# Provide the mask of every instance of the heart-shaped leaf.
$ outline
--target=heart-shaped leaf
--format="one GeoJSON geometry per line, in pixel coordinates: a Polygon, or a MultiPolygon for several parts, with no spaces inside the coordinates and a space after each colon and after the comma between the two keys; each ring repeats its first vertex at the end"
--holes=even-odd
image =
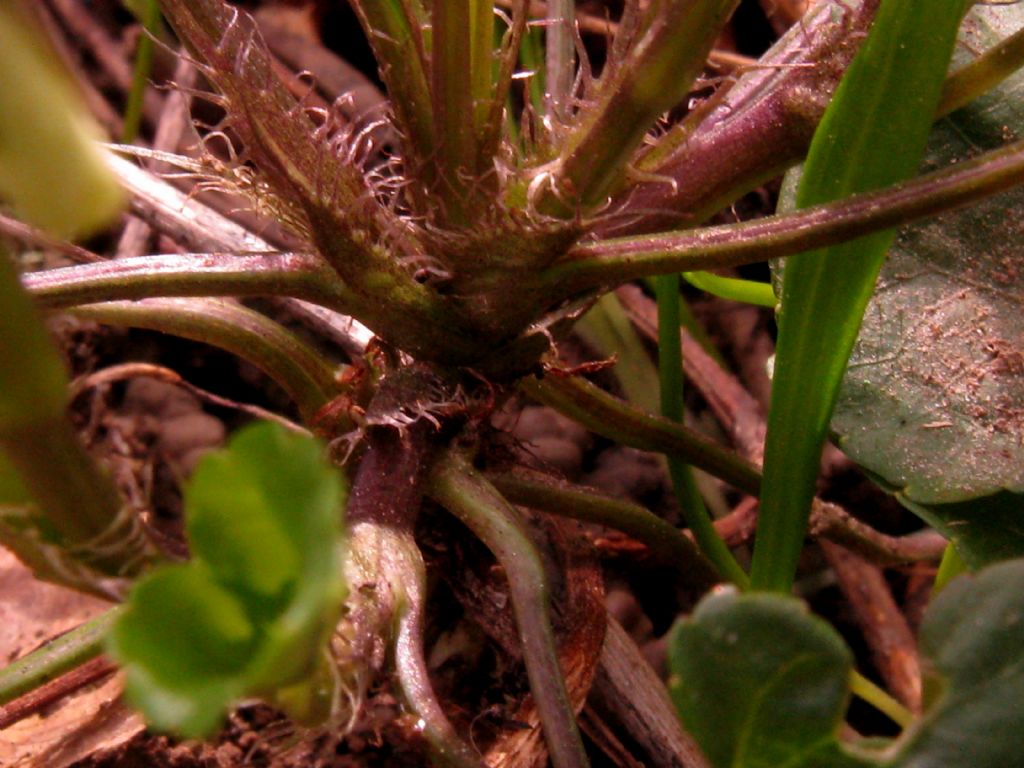
{"type": "Polygon", "coordinates": [[[998,768],[1021,765],[1021,736],[1024,726],[1024,574],[1024,559],[992,565],[975,576],[964,576],[950,583],[927,611],[921,630],[920,652],[924,677],[924,713],[894,742],[839,743],[838,732],[847,701],[850,654],[839,635],[827,623],[811,615],[799,601],[789,596],[722,593],[705,598],[691,617],[677,625],[670,639],[671,691],[680,716],[715,768],[799,768],[871,766],[890,768],[998,768]]]}
{"type": "Polygon", "coordinates": [[[842,766],[847,757],[838,750],[837,734],[849,694],[847,685],[853,658],[840,637],[826,622],[811,615],[800,601],[784,596],[765,594],[741,595],[732,589],[703,599],[691,618],[675,627],[670,642],[670,691],[685,727],[697,740],[713,766],[737,768],[825,765],[842,766]]]}
{"type": "MultiPolygon", "coordinates": [[[[890,253],[866,313],[831,424],[844,451],[896,492],[899,498],[953,540],[967,563],[975,568],[993,560],[1024,555],[1024,320],[1024,270],[1020,262],[1020,244],[1024,230],[1018,212],[1024,208],[1024,192],[1018,189],[992,198],[976,206],[904,229],[890,253]]],[[[942,167],[1013,139],[1024,122],[1024,72],[1018,72],[995,91],[939,122],[933,130],[927,162],[929,168],[942,167]]],[[[960,65],[1024,25],[1024,10],[1020,5],[975,7],[963,26],[957,61],[960,65]]]]}
{"type": "MultiPolygon", "coordinates": [[[[188,736],[204,736],[216,728],[227,706],[243,695],[268,695],[315,675],[344,593],[339,529],[345,494],[339,473],[327,463],[319,442],[289,432],[268,422],[240,431],[225,450],[205,457],[185,491],[186,519],[194,559],[187,564],[165,568],[142,580],[132,592],[126,611],[112,630],[110,650],[127,670],[126,693],[154,727],[188,736]]],[[[293,703],[304,714],[311,709],[306,701],[293,703]]]]}

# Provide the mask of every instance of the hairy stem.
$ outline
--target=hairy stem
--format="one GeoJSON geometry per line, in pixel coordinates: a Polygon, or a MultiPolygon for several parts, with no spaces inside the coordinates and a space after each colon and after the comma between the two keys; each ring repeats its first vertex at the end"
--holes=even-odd
{"type": "Polygon", "coordinates": [[[667,138],[671,149],[663,154],[655,145],[651,161],[640,159],[645,174],[616,195],[608,215],[597,222],[595,228],[600,235],[652,232],[696,226],[750,190],[780,174],[803,158],[819,121],[842,74],[856,51],[855,42],[869,27],[879,0],[819,2],[759,61],[758,66],[742,75],[696,127],[685,124],[676,129],[685,133],[681,140],[670,132],[667,138]]]}
{"type": "Polygon", "coordinates": [[[428,494],[462,521],[490,549],[506,572],[532,694],[536,702],[548,748],[555,768],[584,768],[588,763],[559,661],[556,642],[550,620],[549,587],[542,558],[531,540],[525,523],[508,501],[454,449],[441,457],[435,465],[428,480],[428,494]]]}
{"type": "MultiPolygon", "coordinates": [[[[644,32],[614,72],[604,75],[607,81],[600,84],[593,107],[581,111],[578,124],[568,138],[553,179],[553,188],[568,200],[585,208],[599,205],[619,178],[632,155],[659,116],[682,100],[702,68],[719,30],[731,14],[738,0],[666,0],[648,7],[644,32]]],[[[555,211],[562,204],[552,199],[547,205],[555,211]]]]}
{"type": "Polygon", "coordinates": [[[403,148],[410,161],[410,170],[423,181],[426,188],[431,188],[435,175],[435,169],[429,161],[436,153],[436,140],[430,84],[430,64],[423,29],[427,21],[425,12],[420,1],[406,2],[399,0],[358,0],[352,3],[372,47],[395,112],[396,123],[405,137],[403,148]]]}
{"type": "MultiPolygon", "coordinates": [[[[152,226],[186,248],[199,252],[266,253],[275,250],[271,244],[148,172],[119,157],[111,155],[108,159],[121,184],[129,192],[134,213],[152,226]]],[[[307,324],[313,323],[319,328],[331,328],[328,337],[337,338],[340,346],[355,355],[359,354],[372,333],[354,318],[297,299],[283,298],[278,301],[291,314],[307,324]]]]}

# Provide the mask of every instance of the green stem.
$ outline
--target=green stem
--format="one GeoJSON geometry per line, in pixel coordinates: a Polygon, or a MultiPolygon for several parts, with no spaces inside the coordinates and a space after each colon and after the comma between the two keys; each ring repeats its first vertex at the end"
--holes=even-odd
{"type": "Polygon", "coordinates": [[[437,462],[428,481],[428,494],[462,521],[491,551],[504,569],[507,576],[527,673],[553,763],[556,768],[585,768],[588,763],[559,661],[556,641],[550,620],[549,587],[544,562],[532,541],[525,522],[503,496],[458,453],[451,451],[437,462]]]}
{"type": "Polygon", "coordinates": [[[546,91],[546,80],[544,66],[544,54],[541,42],[541,32],[536,27],[525,29],[520,50],[520,56],[524,70],[531,72],[524,97],[537,115],[543,114],[544,104],[544,95],[546,91]]]}
{"type": "Polygon", "coordinates": [[[553,408],[598,434],[634,448],[676,456],[752,495],[759,495],[761,477],[758,469],[741,457],[696,432],[681,425],[645,412],[615,397],[577,376],[548,375],[542,380],[530,378],[522,380],[519,386],[530,397],[553,408]]]}
{"type": "MultiPolygon", "coordinates": [[[[490,120],[495,105],[502,106],[505,102],[506,93],[501,86],[501,81],[496,82],[495,77],[500,75],[502,67],[495,62],[496,51],[494,46],[496,30],[494,0],[471,0],[469,13],[471,58],[470,71],[470,93],[474,133],[478,149],[476,170],[486,170],[479,164],[492,162],[492,156],[480,154],[479,148],[493,144],[487,134],[492,125],[490,120]]],[[[501,128],[497,122],[492,128],[501,128]]]]}
{"type": "Polygon", "coordinates": [[[30,300],[20,285],[12,263],[6,252],[0,248],[0,378],[0,462],[8,461],[21,485],[61,538],[60,544],[69,547],[80,546],[91,565],[108,574],[119,575],[127,563],[136,566],[149,559],[148,540],[134,536],[119,541],[112,536],[124,523],[126,532],[134,523],[110,477],[95,464],[77,437],[66,415],[66,378],[61,363],[30,300]],[[101,538],[104,544],[102,555],[93,550],[101,538]],[[110,540],[118,541],[112,548],[110,540]]]}
{"type": "Polygon", "coordinates": [[[327,402],[340,391],[336,377],[337,369],[302,339],[266,317],[232,302],[213,299],[181,299],[167,298],[79,305],[68,310],[73,314],[103,323],[150,329],[206,343],[226,350],[254,364],[284,388],[297,405],[307,424],[327,402]]]}
{"type": "Polygon", "coordinates": [[[560,262],[547,269],[542,277],[555,296],[568,297],[603,286],[619,284],[641,277],[719,267],[738,266],[791,255],[850,240],[964,206],[1024,182],[1024,141],[1019,141],[940,171],[932,172],[908,182],[787,213],[753,221],[683,232],[613,239],[577,246],[560,262]]]}
{"type": "MultiPolygon", "coordinates": [[[[402,264],[380,253],[369,261],[349,251],[342,236],[339,240],[317,240],[321,255],[333,257],[342,270],[356,275],[356,283],[335,281],[327,290],[336,294],[347,308],[346,314],[356,315],[377,334],[417,357],[455,364],[480,365],[481,354],[493,350],[453,307],[428,286],[417,284],[402,264]],[[381,271],[378,260],[385,257],[389,266],[381,271]]],[[[198,250],[268,250],[265,242],[251,236],[209,209],[190,200],[172,187],[124,160],[111,157],[111,163],[123,185],[131,192],[136,207],[147,220],[157,220],[158,227],[170,232],[186,234],[190,245],[198,250]]],[[[320,231],[326,234],[332,225],[327,222],[320,231]]]]}
{"type": "Polygon", "coordinates": [[[903,728],[910,726],[914,720],[914,714],[877,685],[859,673],[855,670],[851,670],[849,678],[849,684],[852,693],[868,703],[887,716],[894,722],[903,728]]]}
{"type": "MultiPolygon", "coordinates": [[[[501,36],[499,64],[493,95],[490,102],[490,112],[482,130],[481,150],[482,156],[493,157],[497,152],[504,135],[517,147],[521,146],[521,134],[510,88],[521,48],[525,51],[527,12],[526,3],[516,3],[512,10],[511,26],[501,36]],[[503,135],[503,126],[509,130],[503,135]]],[[[498,31],[497,27],[494,33],[497,37],[498,31]]]]}
{"type": "Polygon", "coordinates": [[[705,584],[709,587],[717,581],[717,574],[690,539],[669,523],[641,506],[549,478],[508,472],[502,473],[488,473],[487,478],[503,496],[513,503],[552,514],[601,525],[620,531],[641,542],[647,547],[653,560],[676,571],[683,582],[705,584]]]}
{"type": "MultiPolygon", "coordinates": [[[[656,277],[655,286],[658,310],[658,333],[660,400],[662,416],[682,425],[684,413],[679,296],[680,279],[677,274],[656,277]]],[[[702,552],[715,566],[721,575],[744,589],[749,585],[748,577],[716,531],[696,484],[691,467],[674,456],[666,455],[671,482],[677,502],[702,552]]]]}
{"type": "Polygon", "coordinates": [[[121,259],[31,273],[23,276],[22,282],[40,307],[50,310],[94,302],[166,297],[249,296],[287,296],[305,300],[345,313],[347,294],[334,271],[316,257],[308,254],[270,254],[255,256],[240,256],[215,253],[209,254],[164,255],[121,259]]]}
{"type": "Polygon", "coordinates": [[[952,73],[946,80],[943,89],[938,112],[940,116],[950,113],[969,103],[993,88],[1024,65],[1024,28],[1004,39],[966,65],[952,73]]]}
{"type": "Polygon", "coordinates": [[[429,189],[434,175],[429,159],[435,155],[437,139],[435,132],[429,73],[428,44],[424,32],[426,15],[419,0],[408,2],[401,0],[356,0],[352,5],[372,47],[388,92],[397,123],[406,138],[405,150],[410,154],[412,170],[424,180],[429,189]]]}
{"type": "Polygon", "coordinates": [[[553,211],[565,210],[566,202],[590,207],[601,203],[658,117],[681,101],[700,72],[719,31],[737,4],[736,0],[666,0],[648,7],[645,31],[613,73],[606,73],[593,107],[583,110],[576,128],[567,140],[553,188],[567,194],[567,201],[549,199],[545,204],[553,211]]]}
{"type": "Polygon", "coordinates": [[[774,309],[778,303],[771,285],[767,283],[721,276],[705,271],[691,271],[682,273],[683,278],[690,284],[697,288],[720,298],[774,309]]]}
{"type": "Polygon", "coordinates": [[[940,563],[933,586],[932,591],[933,596],[938,594],[952,579],[968,571],[968,567],[959,554],[954,545],[951,541],[947,545],[940,563]]]}
{"type": "Polygon", "coordinates": [[[108,631],[122,611],[121,607],[114,607],[97,617],[48,642],[36,650],[10,663],[0,671],[0,707],[102,654],[108,631]]]}
{"type": "Polygon", "coordinates": [[[394,644],[395,672],[405,700],[413,715],[423,723],[422,732],[438,765],[450,768],[482,768],[482,762],[469,745],[459,737],[440,705],[430,679],[424,652],[424,620],[425,596],[427,592],[426,573],[422,555],[410,530],[404,530],[397,527],[379,526],[382,541],[387,542],[388,556],[386,564],[395,566],[386,578],[401,595],[397,609],[397,630],[394,644]]]}
{"type": "Polygon", "coordinates": [[[122,142],[129,145],[137,138],[141,122],[144,95],[152,68],[153,52],[153,40],[151,36],[157,34],[161,18],[159,7],[157,0],[145,0],[140,20],[144,30],[140,36],[134,64],[132,81],[125,112],[122,142]]]}
{"type": "MultiPolygon", "coordinates": [[[[441,179],[435,190],[442,203],[440,214],[448,226],[465,227],[470,224],[469,211],[476,197],[470,187],[478,174],[478,150],[473,87],[477,75],[474,71],[473,22],[478,20],[475,13],[482,2],[452,2],[448,0],[433,0],[431,7],[431,36],[430,62],[432,109],[438,150],[434,160],[441,179]]],[[[491,67],[488,60],[486,72],[489,81],[491,67]]]]}

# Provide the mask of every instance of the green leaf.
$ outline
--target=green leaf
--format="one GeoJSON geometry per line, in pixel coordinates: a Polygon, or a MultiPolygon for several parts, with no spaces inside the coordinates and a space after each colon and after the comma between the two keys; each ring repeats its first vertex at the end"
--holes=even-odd
{"type": "Polygon", "coordinates": [[[14,468],[4,454],[0,451],[0,509],[7,507],[19,507],[31,503],[31,497],[14,468]]]}
{"type": "MultiPolygon", "coordinates": [[[[1015,189],[968,209],[903,230],[880,274],[878,289],[867,310],[834,413],[832,427],[843,450],[897,493],[898,499],[952,539],[972,569],[996,560],[1024,555],[1024,444],[1020,440],[1024,419],[1024,272],[1019,265],[1022,228],[1016,212],[1024,209],[1024,192],[1015,189]]],[[[926,163],[939,168],[1002,144],[1024,123],[1024,72],[1019,72],[990,94],[938,123],[932,133],[926,163]]],[[[1019,6],[976,7],[968,17],[956,59],[960,65],[1024,25],[1024,9],[1019,6]]]]}
{"type": "MultiPolygon", "coordinates": [[[[821,449],[844,370],[877,275],[893,235],[885,232],[788,260],[779,317],[779,335],[765,455],[761,505],[751,580],[755,588],[787,591],[791,585],[815,488],[821,449]]],[[[923,153],[961,18],[967,6],[965,0],[883,0],[869,35],[841,83],[816,133],[805,166],[796,204],[803,207],[892,184],[913,175],[923,153]]]]}
{"type": "Polygon", "coordinates": [[[77,97],[66,75],[53,63],[56,59],[11,2],[0,6],[0,70],[6,74],[0,93],[0,196],[12,202],[18,214],[26,220],[59,236],[78,236],[91,234],[109,223],[121,208],[123,196],[95,141],[101,138],[101,132],[77,97]]]}
{"type": "Polygon", "coordinates": [[[237,598],[218,584],[202,563],[163,569],[142,581],[133,591],[127,612],[115,625],[111,638],[113,654],[127,667],[126,692],[130,700],[143,711],[150,725],[161,730],[172,730],[186,736],[202,736],[211,732],[219,723],[226,705],[245,692],[245,663],[257,641],[256,630],[237,598]]]}
{"type": "MultiPolygon", "coordinates": [[[[185,491],[185,511],[193,561],[161,570],[141,581],[133,591],[126,612],[111,632],[111,652],[128,670],[127,695],[155,727],[189,736],[205,736],[217,726],[227,706],[243,695],[268,695],[314,676],[344,593],[340,550],[340,516],[346,499],[339,473],[326,462],[319,442],[288,432],[276,424],[263,423],[239,431],[226,450],[205,457],[185,491]]],[[[294,701],[295,710],[306,712],[309,702],[294,701]]]]}
{"type": "Polygon", "coordinates": [[[715,768],[884,766],[888,768],[1002,768],[1021,765],[1020,738],[1024,723],[1024,627],[1024,560],[1013,560],[952,581],[927,610],[920,633],[925,712],[894,742],[871,740],[845,745],[837,737],[846,702],[851,655],[834,629],[809,613],[797,599],[779,595],[719,593],[704,599],[692,617],[675,626],[670,640],[671,692],[681,718],[715,768]]]}
{"type": "Polygon", "coordinates": [[[1015,560],[986,568],[975,576],[964,576],[954,580],[944,589],[927,612],[920,633],[926,716],[907,732],[900,746],[899,768],[1005,768],[1022,764],[1021,735],[1024,731],[1024,601],[1024,560],[1015,560]]]}
{"type": "Polygon", "coordinates": [[[691,618],[675,626],[670,641],[670,691],[685,727],[694,736],[713,766],[732,768],[859,764],[840,751],[836,739],[849,694],[847,685],[852,663],[851,654],[835,631],[826,622],[811,615],[800,601],[786,596],[725,591],[704,598],[691,618]]]}
{"type": "Polygon", "coordinates": [[[670,640],[671,690],[681,718],[715,768],[884,766],[890,768],[1004,768],[1021,764],[1021,735],[1024,723],[1024,599],[1024,559],[989,566],[975,576],[954,580],[927,610],[921,632],[921,656],[925,679],[925,712],[897,740],[886,743],[868,740],[851,744],[839,743],[838,734],[847,699],[851,655],[837,632],[807,610],[797,599],[778,595],[715,594],[701,601],[693,615],[674,629],[670,640]]]}

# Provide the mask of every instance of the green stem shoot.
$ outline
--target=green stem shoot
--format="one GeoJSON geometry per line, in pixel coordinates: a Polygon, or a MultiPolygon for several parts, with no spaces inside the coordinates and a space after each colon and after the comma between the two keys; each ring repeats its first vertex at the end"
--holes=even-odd
{"type": "MultiPolygon", "coordinates": [[[[659,361],[660,400],[662,416],[668,420],[682,424],[684,415],[679,296],[680,281],[678,275],[665,275],[654,279],[658,309],[659,361]]],[[[696,484],[691,467],[676,457],[666,454],[669,474],[678,504],[702,552],[717,568],[720,575],[744,589],[749,585],[749,579],[715,529],[696,484]]]]}
{"type": "Polygon", "coordinates": [[[153,40],[151,36],[157,34],[160,24],[161,16],[157,0],[144,0],[140,21],[143,29],[139,39],[134,65],[132,80],[125,111],[122,143],[131,144],[137,138],[141,122],[144,96],[152,68],[153,54],[153,40]]]}
{"type": "Polygon", "coordinates": [[[452,451],[438,461],[428,481],[428,494],[457,517],[490,549],[506,572],[531,690],[535,699],[552,761],[556,768],[584,768],[589,764],[577,726],[559,660],[556,641],[550,620],[549,589],[545,567],[540,554],[531,540],[525,523],[513,507],[464,457],[452,451]]]}
{"type": "Polygon", "coordinates": [[[0,707],[102,654],[107,633],[122,611],[121,607],[116,607],[48,642],[36,650],[10,663],[0,671],[0,707]]]}
{"type": "Polygon", "coordinates": [[[691,285],[710,294],[727,300],[740,302],[773,309],[777,305],[777,300],[770,284],[756,281],[726,277],[718,275],[705,271],[691,271],[682,273],[683,278],[691,285]]]}

